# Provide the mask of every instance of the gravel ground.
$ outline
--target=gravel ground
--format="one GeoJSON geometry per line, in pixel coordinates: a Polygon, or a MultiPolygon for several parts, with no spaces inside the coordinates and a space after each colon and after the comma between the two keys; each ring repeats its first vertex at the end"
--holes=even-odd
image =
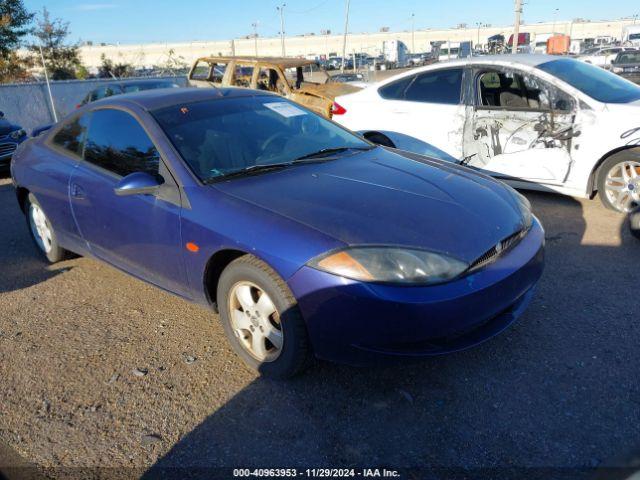
{"type": "MultiPolygon", "coordinates": [[[[637,286],[640,244],[627,233],[622,216],[604,210],[597,201],[581,201],[549,194],[527,193],[547,230],[547,266],[536,297],[526,314],[504,334],[470,351],[413,363],[364,370],[318,362],[306,375],[286,383],[263,380],[243,368],[226,343],[217,315],[156,289],[89,258],[78,258],[50,267],[41,260],[31,242],[9,180],[0,180],[0,445],[0,458],[3,448],[61,478],[78,467],[100,467],[102,477],[152,475],[167,467],[283,467],[358,466],[504,468],[518,467],[591,468],[640,448],[639,309],[628,287],[637,286]]],[[[560,470],[572,478],[581,475],[578,470],[560,470]]]]}

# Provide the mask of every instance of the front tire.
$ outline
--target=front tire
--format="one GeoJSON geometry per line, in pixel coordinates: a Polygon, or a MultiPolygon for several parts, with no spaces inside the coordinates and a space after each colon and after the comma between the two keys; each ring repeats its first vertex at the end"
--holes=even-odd
{"type": "Polygon", "coordinates": [[[636,149],[622,151],[613,155],[602,164],[598,172],[597,185],[599,196],[604,206],[609,209],[625,213],[629,212],[640,205],[640,152],[636,149]]]}
{"type": "Polygon", "coordinates": [[[26,219],[30,234],[39,251],[45,256],[48,262],[52,263],[56,263],[67,258],[69,254],[66,250],[59,246],[55,232],[47,216],[33,194],[29,194],[26,203],[25,209],[26,219]]]}
{"type": "Polygon", "coordinates": [[[305,324],[294,297],[286,284],[273,269],[253,255],[245,255],[231,262],[222,273],[218,283],[217,296],[220,315],[226,335],[234,350],[247,366],[266,377],[281,379],[289,378],[301,372],[307,366],[310,356],[310,347],[305,324]]]}

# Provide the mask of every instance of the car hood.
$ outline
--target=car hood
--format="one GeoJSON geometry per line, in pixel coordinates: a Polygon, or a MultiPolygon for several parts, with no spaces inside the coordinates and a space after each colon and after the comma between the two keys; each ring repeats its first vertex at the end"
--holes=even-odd
{"type": "Polygon", "coordinates": [[[369,151],[331,161],[293,167],[283,170],[217,183],[213,186],[225,193],[303,224],[350,245],[370,244],[415,247],[448,254],[470,263],[501,241],[522,228],[522,217],[515,199],[503,184],[465,168],[411,154],[414,160],[379,147],[369,151]]]}
{"type": "Polygon", "coordinates": [[[16,130],[20,129],[20,127],[16,125],[10,123],[6,120],[4,119],[0,119],[0,136],[3,136],[8,134],[16,130]]]}

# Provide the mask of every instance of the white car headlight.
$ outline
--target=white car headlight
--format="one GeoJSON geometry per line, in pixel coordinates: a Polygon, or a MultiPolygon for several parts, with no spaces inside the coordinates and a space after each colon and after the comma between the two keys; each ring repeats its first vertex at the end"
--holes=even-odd
{"type": "Polygon", "coordinates": [[[355,280],[367,282],[390,283],[409,285],[427,285],[445,282],[453,279],[463,273],[469,267],[467,263],[443,254],[423,250],[397,247],[376,246],[353,247],[326,254],[311,260],[308,265],[314,268],[330,273],[355,280]]]}
{"type": "Polygon", "coordinates": [[[21,129],[11,132],[9,135],[12,139],[17,140],[25,136],[26,136],[26,131],[22,129],[21,129]]]}
{"type": "Polygon", "coordinates": [[[613,73],[619,74],[624,72],[624,68],[618,67],[613,67],[612,69],[613,73]]]}

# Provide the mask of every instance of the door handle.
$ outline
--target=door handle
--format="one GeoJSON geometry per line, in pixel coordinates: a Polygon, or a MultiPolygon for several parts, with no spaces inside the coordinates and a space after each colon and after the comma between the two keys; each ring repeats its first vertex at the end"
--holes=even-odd
{"type": "Polygon", "coordinates": [[[74,183],[71,186],[71,196],[75,198],[81,199],[85,197],[85,193],[82,187],[74,183]]]}

